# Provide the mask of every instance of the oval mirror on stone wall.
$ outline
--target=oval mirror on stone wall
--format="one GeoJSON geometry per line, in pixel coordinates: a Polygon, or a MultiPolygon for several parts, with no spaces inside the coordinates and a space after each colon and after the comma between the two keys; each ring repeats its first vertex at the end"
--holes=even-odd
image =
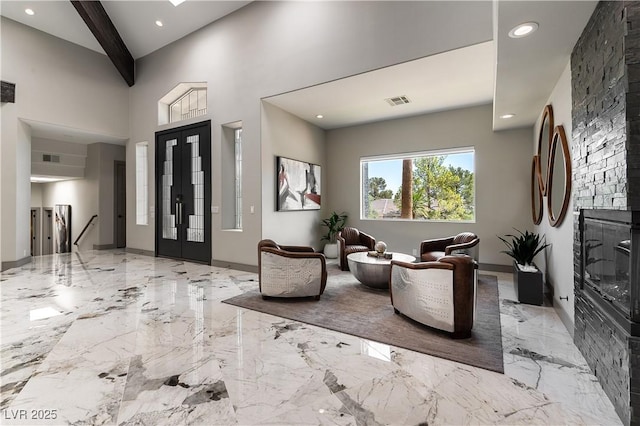
{"type": "Polygon", "coordinates": [[[551,105],[546,105],[543,111],[538,139],[537,154],[539,160],[537,168],[537,176],[543,196],[547,194],[548,170],[551,145],[553,134],[554,124],[553,109],[551,105]]]}
{"type": "Polygon", "coordinates": [[[547,184],[547,205],[550,224],[555,227],[561,224],[566,214],[568,208],[571,195],[572,181],[572,169],[569,148],[563,125],[555,126],[553,134],[549,162],[549,174],[547,184]]]}
{"type": "Polygon", "coordinates": [[[543,197],[538,178],[539,162],[539,156],[535,155],[533,157],[531,175],[531,194],[532,216],[533,221],[535,225],[540,224],[542,219],[543,213],[543,197]]]}

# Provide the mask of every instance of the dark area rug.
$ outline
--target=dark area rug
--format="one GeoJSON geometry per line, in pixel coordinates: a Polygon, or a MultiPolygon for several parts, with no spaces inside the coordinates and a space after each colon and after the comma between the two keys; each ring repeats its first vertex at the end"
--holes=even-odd
{"type": "Polygon", "coordinates": [[[348,273],[330,267],[326,289],[319,301],[309,298],[272,298],[264,301],[257,289],[223,301],[229,304],[325,328],[394,346],[404,348],[497,372],[504,373],[497,277],[489,275],[480,275],[478,283],[476,315],[471,337],[466,339],[451,339],[447,333],[430,328],[401,315],[395,314],[391,304],[388,291],[371,289],[361,284],[348,273]]]}

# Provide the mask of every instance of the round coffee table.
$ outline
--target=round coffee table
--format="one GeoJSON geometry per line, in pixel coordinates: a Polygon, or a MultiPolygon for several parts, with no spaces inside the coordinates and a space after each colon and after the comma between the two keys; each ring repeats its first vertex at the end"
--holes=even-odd
{"type": "Polygon", "coordinates": [[[389,284],[390,266],[391,260],[397,260],[407,262],[414,262],[416,257],[397,252],[392,253],[392,259],[388,259],[369,256],[367,252],[356,252],[348,255],[347,260],[351,273],[363,284],[369,287],[380,289],[389,289],[389,284]]]}

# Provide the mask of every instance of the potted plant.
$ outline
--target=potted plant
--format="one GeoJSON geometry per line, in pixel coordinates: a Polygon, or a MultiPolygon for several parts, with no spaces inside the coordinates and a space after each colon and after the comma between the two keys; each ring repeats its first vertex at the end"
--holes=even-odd
{"type": "Polygon", "coordinates": [[[533,262],[534,257],[540,252],[550,245],[536,233],[527,231],[523,232],[516,229],[519,235],[508,234],[504,237],[510,237],[511,241],[501,237],[497,237],[506,244],[509,250],[501,251],[514,259],[514,288],[519,302],[528,304],[543,305],[543,274],[533,262]]]}
{"type": "Polygon", "coordinates": [[[327,227],[327,233],[321,239],[329,242],[324,247],[324,253],[327,258],[337,258],[338,254],[338,251],[336,239],[337,233],[341,231],[344,227],[347,217],[346,213],[339,214],[334,211],[330,217],[322,220],[322,225],[327,227]]]}

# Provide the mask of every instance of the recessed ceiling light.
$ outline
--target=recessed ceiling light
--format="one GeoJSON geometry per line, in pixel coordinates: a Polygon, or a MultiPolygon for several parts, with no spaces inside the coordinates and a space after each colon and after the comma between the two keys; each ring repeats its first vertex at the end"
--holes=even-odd
{"type": "Polygon", "coordinates": [[[179,5],[185,1],[186,0],[169,0],[173,5],[177,7],[179,5]]]}
{"type": "Polygon", "coordinates": [[[325,117],[321,114],[317,114],[319,115],[316,115],[316,118],[321,119],[325,117]]]}
{"type": "Polygon", "coordinates": [[[501,115],[500,118],[503,119],[507,119],[512,118],[516,115],[512,113],[508,113],[508,114],[501,115]]]}
{"type": "Polygon", "coordinates": [[[25,8],[25,13],[28,15],[32,16],[36,14],[35,13],[33,9],[28,8],[26,10],[25,8]]]}
{"type": "Polygon", "coordinates": [[[163,22],[159,20],[156,20],[155,23],[158,27],[162,27],[163,26],[163,22]]]}
{"type": "Polygon", "coordinates": [[[535,32],[538,28],[538,23],[534,22],[525,22],[515,27],[508,33],[509,37],[514,38],[519,38],[527,36],[535,32]]]}

